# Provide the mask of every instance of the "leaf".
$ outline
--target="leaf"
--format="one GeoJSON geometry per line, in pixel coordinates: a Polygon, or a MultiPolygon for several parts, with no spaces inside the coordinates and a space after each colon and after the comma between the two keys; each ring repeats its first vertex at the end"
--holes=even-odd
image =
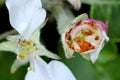
{"type": "Polygon", "coordinates": [[[91,4],[106,4],[113,5],[120,4],[120,1],[118,0],[80,0],[84,3],[91,4]]]}
{"type": "Polygon", "coordinates": [[[99,56],[98,61],[104,63],[112,61],[118,58],[118,54],[116,45],[113,43],[110,42],[106,44],[101,52],[99,56]]]}
{"type": "Polygon", "coordinates": [[[120,57],[118,58],[117,59],[110,62],[109,62],[102,67],[104,67],[104,71],[107,72],[108,75],[109,73],[111,80],[120,80],[120,75],[119,77],[120,69],[120,57]]]}
{"type": "Polygon", "coordinates": [[[4,2],[4,0],[0,0],[0,7],[4,2]]]}
{"type": "Polygon", "coordinates": [[[9,52],[0,52],[0,77],[1,75],[0,80],[24,80],[24,76],[25,76],[27,70],[27,66],[24,66],[22,67],[18,70],[17,70],[15,74],[11,74],[10,71],[10,69],[11,65],[16,57],[16,55],[9,52]]]}
{"type": "Polygon", "coordinates": [[[120,62],[119,64],[120,60],[120,57],[117,58],[117,59],[110,61],[104,64],[102,63],[96,63],[95,65],[96,67],[97,75],[99,75],[99,79],[102,80],[120,80],[120,76],[119,75],[120,71],[119,67],[120,69],[120,62]]]}

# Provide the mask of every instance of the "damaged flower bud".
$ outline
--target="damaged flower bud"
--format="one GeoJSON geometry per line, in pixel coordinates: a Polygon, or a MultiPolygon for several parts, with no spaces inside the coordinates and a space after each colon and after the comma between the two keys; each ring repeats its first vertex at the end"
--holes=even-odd
{"type": "MultiPolygon", "coordinates": [[[[65,43],[67,47],[65,50],[66,55],[68,58],[72,57],[73,52],[78,52],[85,58],[92,61],[94,63],[96,60],[98,56],[98,55],[103,47],[106,40],[107,42],[109,39],[106,34],[107,33],[107,29],[106,25],[102,22],[98,20],[94,20],[89,18],[80,18],[83,19],[75,22],[74,23],[71,27],[71,28],[66,31],[66,33],[65,33],[63,38],[65,38],[64,41],[65,39],[65,43]],[[71,52],[70,53],[67,51],[70,51],[71,48],[71,52]],[[67,50],[68,48],[69,50],[67,50]]],[[[84,15],[86,15],[85,13],[84,15]]]]}

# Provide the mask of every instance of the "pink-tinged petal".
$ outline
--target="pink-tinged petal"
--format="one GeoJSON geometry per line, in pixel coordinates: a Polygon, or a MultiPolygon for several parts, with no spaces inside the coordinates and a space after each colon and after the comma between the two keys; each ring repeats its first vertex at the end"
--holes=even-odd
{"type": "Polygon", "coordinates": [[[46,11],[43,9],[42,8],[41,0],[22,0],[24,1],[18,0],[13,0],[15,1],[11,0],[6,0],[6,5],[8,9],[9,13],[10,21],[10,23],[14,29],[15,29],[22,35],[30,33],[28,36],[28,38],[31,34],[32,33],[41,25],[44,20],[46,16],[46,11]]]}
{"type": "Polygon", "coordinates": [[[51,61],[48,65],[48,69],[51,79],[52,80],[76,80],[76,79],[72,73],[67,66],[62,63],[63,62],[52,60],[54,61],[51,61]]]}
{"type": "Polygon", "coordinates": [[[40,58],[36,59],[31,59],[30,64],[31,67],[33,67],[33,70],[28,70],[27,74],[26,75],[25,80],[51,80],[49,77],[49,75],[47,69],[47,63],[43,60],[40,58]]]}
{"type": "Polygon", "coordinates": [[[90,18],[88,18],[84,21],[88,21],[93,22],[97,25],[99,26],[97,27],[99,27],[104,31],[107,33],[108,32],[107,27],[103,22],[99,20],[95,20],[90,18]]]}
{"type": "Polygon", "coordinates": [[[96,20],[96,23],[102,26],[99,26],[103,29],[102,30],[106,32],[107,34],[108,30],[106,26],[102,21],[98,20],[96,20]]]}

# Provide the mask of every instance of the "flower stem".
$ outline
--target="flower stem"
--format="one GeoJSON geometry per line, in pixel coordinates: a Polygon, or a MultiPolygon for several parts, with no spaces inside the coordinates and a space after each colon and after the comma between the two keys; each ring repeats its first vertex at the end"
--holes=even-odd
{"type": "Polygon", "coordinates": [[[73,14],[72,13],[69,8],[65,5],[64,5],[62,0],[43,0],[44,5],[49,5],[50,6],[45,6],[46,8],[46,9],[50,10],[53,14],[57,22],[57,28],[60,35],[61,35],[65,32],[68,27],[71,27],[67,25],[71,25],[70,24],[74,18],[73,14]],[[47,4],[48,3],[50,4],[47,4]]]}
{"type": "Polygon", "coordinates": [[[57,21],[57,26],[58,24],[57,28],[60,35],[61,35],[66,31],[68,27],[71,27],[69,26],[72,21],[74,18],[73,14],[71,13],[69,9],[64,9],[63,7],[59,6],[53,8],[53,13],[57,21]]]}

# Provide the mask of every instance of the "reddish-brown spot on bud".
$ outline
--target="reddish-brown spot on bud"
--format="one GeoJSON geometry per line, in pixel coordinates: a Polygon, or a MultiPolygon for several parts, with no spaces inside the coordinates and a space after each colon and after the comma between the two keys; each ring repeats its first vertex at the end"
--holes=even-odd
{"type": "Polygon", "coordinates": [[[92,35],[94,33],[90,30],[89,30],[85,32],[86,35],[89,36],[87,35],[92,35]]]}
{"type": "Polygon", "coordinates": [[[89,25],[96,30],[97,30],[97,27],[95,23],[93,22],[83,22],[83,24],[88,24],[89,25]]]}
{"type": "Polygon", "coordinates": [[[76,23],[75,26],[79,26],[81,23],[81,21],[80,21],[76,23]]]}
{"type": "Polygon", "coordinates": [[[99,40],[99,36],[97,36],[96,35],[95,40],[99,40]]]}
{"type": "Polygon", "coordinates": [[[66,39],[71,40],[69,39],[70,37],[70,33],[68,31],[65,36],[66,39]]]}

